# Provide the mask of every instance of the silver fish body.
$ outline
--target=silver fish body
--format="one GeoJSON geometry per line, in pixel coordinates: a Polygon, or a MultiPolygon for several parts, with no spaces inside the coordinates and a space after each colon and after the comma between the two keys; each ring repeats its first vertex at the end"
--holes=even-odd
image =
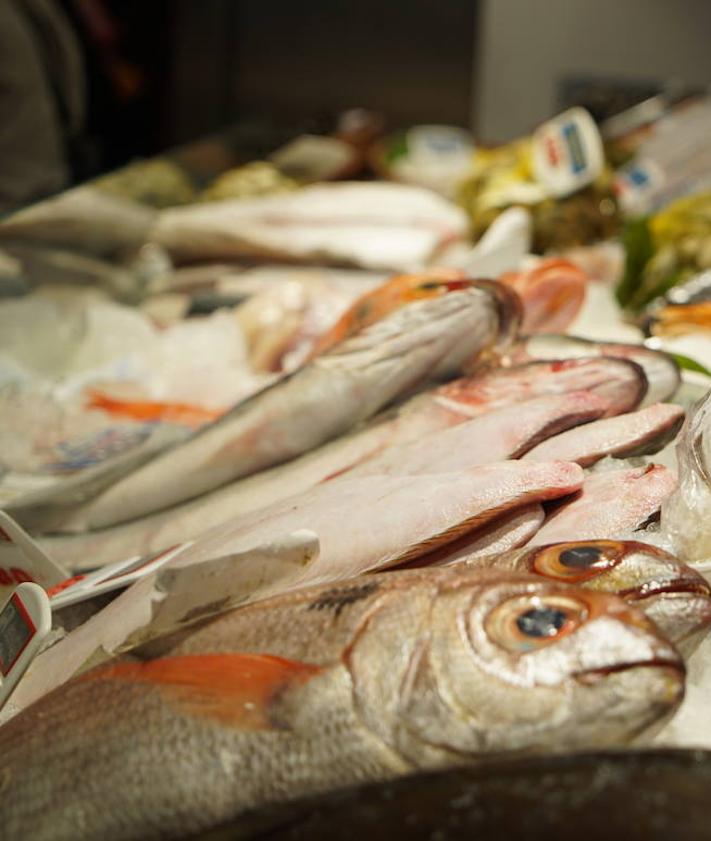
{"type": "Polygon", "coordinates": [[[683,663],[645,616],[614,596],[512,573],[485,573],[454,567],[365,577],[338,588],[307,590],[233,612],[192,636],[212,653],[188,654],[189,639],[173,655],[143,662],[113,663],[86,674],[49,695],[0,728],[5,796],[0,803],[0,820],[9,837],[44,839],[123,839],[169,837],[204,828],[258,806],[368,780],[390,779],[420,770],[466,765],[492,756],[620,745],[661,722],[676,708],[683,694],[683,663]]]}

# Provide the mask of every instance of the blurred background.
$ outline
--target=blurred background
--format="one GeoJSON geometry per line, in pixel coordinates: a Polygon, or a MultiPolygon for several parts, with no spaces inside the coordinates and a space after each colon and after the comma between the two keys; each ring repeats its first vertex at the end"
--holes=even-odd
{"type": "MultiPolygon", "coordinates": [[[[711,56],[706,39],[711,27],[711,5],[705,0],[575,0],[447,0],[446,4],[422,0],[386,4],[374,1],[317,0],[296,4],[263,0],[259,3],[236,0],[38,0],[0,0],[0,8],[19,17],[28,34],[27,50],[39,51],[45,84],[56,107],[69,170],[59,181],[77,182],[126,163],[231,127],[234,143],[244,160],[262,156],[302,132],[329,133],[343,110],[359,106],[377,112],[389,130],[421,123],[441,123],[472,129],[478,145],[498,144],[529,132],[539,123],[571,104],[583,104],[600,120],[658,92],[685,92],[706,87],[711,76],[711,56]],[[59,38],[53,14],[62,16],[68,32],[59,38]]],[[[30,59],[16,48],[1,52],[5,76],[30,59]]],[[[0,140],[7,142],[13,128],[6,121],[0,140]]],[[[53,191],[40,184],[35,193],[53,191]]]]}

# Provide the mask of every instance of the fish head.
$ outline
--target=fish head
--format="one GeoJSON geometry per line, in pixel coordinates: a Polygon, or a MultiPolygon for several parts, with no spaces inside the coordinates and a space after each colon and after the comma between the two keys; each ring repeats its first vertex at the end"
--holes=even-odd
{"type": "Polygon", "coordinates": [[[388,315],[400,307],[415,301],[436,297],[471,286],[472,281],[467,279],[462,271],[457,269],[443,268],[415,274],[397,275],[357,299],[330,329],[319,338],[311,350],[310,359],[319,355],[345,339],[388,315]]]}
{"type": "MultiPolygon", "coordinates": [[[[417,767],[436,767],[498,753],[563,750],[621,744],[666,719],[683,699],[685,668],[680,655],[645,615],[617,596],[514,573],[462,570],[441,587],[409,653],[407,668],[386,678],[397,687],[397,706],[379,706],[378,733],[417,767]]],[[[361,665],[370,672],[372,694],[383,688],[372,683],[373,662],[361,665]]],[[[354,671],[354,683],[358,687],[365,674],[354,671]]]]}
{"type": "Polygon", "coordinates": [[[670,554],[654,546],[636,541],[594,540],[546,545],[523,553],[516,562],[517,568],[551,579],[621,596],[641,609],[685,655],[691,652],[700,641],[711,623],[711,587],[700,574],[670,554]]]}

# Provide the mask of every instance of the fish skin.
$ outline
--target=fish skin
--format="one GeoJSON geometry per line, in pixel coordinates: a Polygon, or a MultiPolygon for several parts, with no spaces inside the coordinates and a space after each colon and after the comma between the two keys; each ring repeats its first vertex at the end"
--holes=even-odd
{"type": "Polygon", "coordinates": [[[701,575],[666,551],[639,541],[596,540],[590,541],[574,540],[488,555],[484,557],[473,554],[456,562],[475,568],[530,573],[551,579],[618,595],[643,610],[669,640],[687,657],[698,645],[711,624],[711,587],[701,575]],[[578,553],[575,565],[565,565],[566,553],[578,553]]]}
{"type": "Polygon", "coordinates": [[[234,480],[287,460],[345,433],[412,388],[456,374],[463,362],[496,341],[499,325],[499,303],[487,288],[473,284],[468,288],[405,306],[300,369],[238,405],[219,420],[202,428],[183,444],[159,456],[112,485],[82,511],[88,528],[98,528],[133,519],[194,497],[234,480]]]}
{"type": "Polygon", "coordinates": [[[676,455],[679,481],[677,486],[662,504],[661,529],[664,535],[669,538],[677,554],[688,563],[705,564],[711,556],[711,451],[710,419],[711,397],[708,393],[691,408],[677,440],[676,455]]]}
{"type": "Polygon", "coordinates": [[[525,454],[523,459],[548,461],[552,459],[570,460],[586,467],[606,456],[627,457],[655,453],[676,437],[684,418],[684,409],[674,404],[659,403],[634,412],[592,422],[549,438],[525,454]]]}
{"type": "Polygon", "coordinates": [[[616,745],[657,724],[674,710],[683,696],[684,662],[644,616],[613,596],[510,573],[502,575],[450,568],[388,575],[385,592],[369,591],[367,612],[357,598],[345,601],[322,590],[291,595],[290,609],[276,602],[254,606],[269,623],[268,647],[309,648],[306,632],[322,652],[328,636],[333,649],[323,660],[315,653],[307,659],[238,650],[236,620],[248,636],[258,630],[254,614],[231,613],[232,650],[206,655],[176,655],[147,662],[113,663],[88,673],[47,696],[0,728],[4,796],[0,802],[0,821],[8,836],[37,839],[149,839],[195,832],[265,804],[369,780],[385,780],[420,770],[468,764],[505,754],[616,745]],[[535,645],[508,621],[542,605],[565,606],[569,623],[554,637],[536,638],[535,645]],[[309,629],[293,619],[303,617],[309,629]]]}
{"type": "Polygon", "coordinates": [[[704,841],[708,836],[707,800],[711,781],[711,752],[699,750],[626,749],[488,761],[474,767],[418,774],[382,783],[361,785],[252,812],[211,830],[190,837],[190,841],[231,841],[264,838],[274,841],[352,841],[356,838],[385,841],[402,836],[405,825],[407,841],[429,841],[440,838],[450,841],[500,841],[504,839],[525,839],[529,841],[567,841],[574,826],[576,841],[704,841]]]}
{"type": "Polygon", "coordinates": [[[673,358],[665,352],[649,348],[643,345],[595,341],[576,336],[552,334],[541,334],[524,338],[512,349],[509,359],[514,362],[520,363],[526,360],[599,356],[610,358],[623,358],[637,363],[644,371],[648,384],[648,390],[640,405],[642,407],[669,400],[677,390],[682,381],[679,367],[673,358]]]}
{"type": "Polygon", "coordinates": [[[579,496],[563,505],[549,517],[529,545],[540,545],[578,539],[616,538],[641,527],[657,514],[663,502],[676,487],[676,479],[673,473],[662,465],[651,464],[645,467],[611,471],[587,476],[579,496]]]}

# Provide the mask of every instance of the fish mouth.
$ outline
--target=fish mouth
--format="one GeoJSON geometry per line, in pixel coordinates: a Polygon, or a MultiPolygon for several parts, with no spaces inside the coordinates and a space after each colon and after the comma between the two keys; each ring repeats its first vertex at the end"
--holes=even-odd
{"type": "Polygon", "coordinates": [[[648,668],[667,669],[673,671],[681,687],[683,687],[686,670],[685,664],[680,657],[663,656],[637,661],[632,661],[628,663],[618,664],[577,672],[572,675],[575,680],[584,685],[592,685],[611,675],[639,668],[648,668]]]}
{"type": "Polygon", "coordinates": [[[618,595],[630,601],[637,601],[665,594],[678,594],[682,593],[701,596],[711,600],[711,587],[702,579],[690,578],[681,578],[671,581],[660,582],[654,581],[645,583],[639,586],[620,591],[618,595]]]}

